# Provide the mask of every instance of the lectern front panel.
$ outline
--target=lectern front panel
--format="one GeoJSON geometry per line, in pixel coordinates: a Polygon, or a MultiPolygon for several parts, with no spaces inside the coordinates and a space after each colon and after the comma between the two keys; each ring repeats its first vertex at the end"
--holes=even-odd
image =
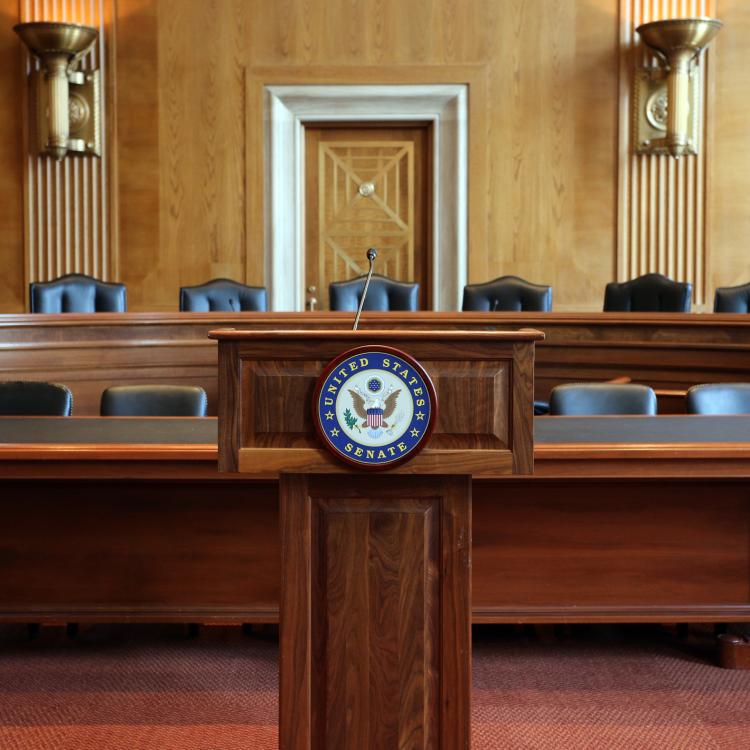
{"type": "Polygon", "coordinates": [[[404,464],[387,469],[392,472],[429,474],[462,473],[480,477],[533,471],[532,417],[534,341],[542,335],[536,332],[420,331],[291,331],[261,332],[219,331],[212,335],[220,339],[220,367],[222,386],[220,394],[220,469],[273,477],[284,471],[313,472],[345,472],[353,470],[325,450],[313,424],[311,408],[317,380],[329,362],[355,346],[378,344],[398,348],[420,363],[434,383],[438,406],[436,423],[423,451],[404,464]]]}
{"type": "Polygon", "coordinates": [[[364,748],[464,749],[469,743],[471,547],[470,486],[469,477],[377,477],[378,491],[373,493],[373,477],[336,478],[321,476],[281,475],[283,570],[281,633],[281,714],[296,718],[280,728],[280,745],[291,750],[360,750],[364,748]]]}

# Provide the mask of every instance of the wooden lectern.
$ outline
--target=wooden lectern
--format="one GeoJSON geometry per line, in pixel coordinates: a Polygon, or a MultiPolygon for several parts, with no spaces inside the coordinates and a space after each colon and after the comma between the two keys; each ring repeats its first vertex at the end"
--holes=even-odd
{"type": "Polygon", "coordinates": [[[537,331],[495,332],[459,331],[255,331],[221,330],[210,333],[219,343],[219,470],[279,478],[282,538],[280,668],[280,750],[384,750],[399,748],[462,750],[470,747],[471,636],[471,479],[476,477],[533,472],[532,414],[534,342],[544,336],[537,331]],[[425,449],[409,461],[385,472],[362,471],[343,464],[323,447],[314,427],[311,405],[316,382],[328,362],[348,349],[365,344],[395,346],[420,362],[433,381],[437,395],[437,421],[425,449]]]}

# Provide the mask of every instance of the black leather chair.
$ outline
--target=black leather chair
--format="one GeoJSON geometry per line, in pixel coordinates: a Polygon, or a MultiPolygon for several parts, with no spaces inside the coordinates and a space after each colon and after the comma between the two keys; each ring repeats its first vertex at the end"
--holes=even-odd
{"type": "Polygon", "coordinates": [[[135,385],[133,386],[115,386],[107,389],[102,393],[100,412],[101,416],[167,416],[202,417],[206,415],[207,399],[205,391],[201,387],[169,385],[135,385]]]}
{"type": "Polygon", "coordinates": [[[549,312],[552,307],[552,286],[534,284],[516,276],[506,275],[485,283],[465,285],[462,306],[462,311],[530,311],[549,312]]]}
{"type": "Polygon", "coordinates": [[[0,383],[0,416],[70,416],[72,412],[72,393],[67,387],[63,385],[38,381],[9,381],[0,383]]]}
{"type": "Polygon", "coordinates": [[[731,287],[725,287],[717,288],[715,292],[714,311],[718,313],[750,313],[750,283],[731,287]]]}
{"type": "Polygon", "coordinates": [[[126,288],[124,284],[104,282],[90,276],[79,274],[68,274],[48,282],[31,282],[30,287],[30,312],[35,313],[81,313],[104,312],[126,312],[126,288]]]}
{"type": "Polygon", "coordinates": [[[604,312],[690,312],[692,291],[692,284],[673,281],[662,274],[650,273],[629,281],[620,283],[614,282],[608,283],[605,290],[604,307],[604,312]]]}
{"type": "Polygon", "coordinates": [[[226,278],[218,278],[201,285],[182,287],[180,291],[180,311],[193,312],[209,312],[218,311],[225,312],[256,311],[263,312],[267,311],[267,293],[265,287],[257,287],[245,285],[226,278]]]}
{"type": "MultiPolygon", "coordinates": [[[[419,283],[414,283],[397,281],[378,274],[373,274],[363,309],[367,311],[416,311],[418,306],[419,283]]],[[[364,288],[366,275],[346,281],[334,282],[329,285],[330,310],[356,312],[364,288]]]]}
{"type": "Polygon", "coordinates": [[[692,414],[750,414],[750,383],[718,383],[693,386],[688,390],[686,398],[687,413],[692,414]]]}
{"type": "Polygon", "coordinates": [[[633,384],[589,383],[559,385],[552,389],[550,396],[550,414],[562,416],[627,415],[655,415],[657,411],[657,400],[654,390],[648,386],[633,384]]]}

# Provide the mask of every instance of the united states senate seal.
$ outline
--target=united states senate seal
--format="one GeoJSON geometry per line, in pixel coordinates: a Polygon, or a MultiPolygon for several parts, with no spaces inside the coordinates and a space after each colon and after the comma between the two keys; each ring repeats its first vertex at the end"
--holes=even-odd
{"type": "Polygon", "coordinates": [[[429,376],[419,363],[407,354],[391,347],[372,345],[352,349],[342,354],[329,364],[319,379],[313,402],[313,416],[319,435],[328,449],[345,462],[364,468],[377,469],[389,468],[414,456],[425,444],[431,431],[437,408],[435,392],[429,376]]]}

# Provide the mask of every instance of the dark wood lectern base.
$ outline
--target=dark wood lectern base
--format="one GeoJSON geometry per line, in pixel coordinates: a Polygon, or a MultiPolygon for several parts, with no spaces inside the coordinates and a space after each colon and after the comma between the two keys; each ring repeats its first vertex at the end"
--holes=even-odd
{"type": "Polygon", "coordinates": [[[471,623],[471,480],[464,476],[317,475],[281,474],[280,485],[282,546],[280,709],[280,750],[312,750],[469,749],[470,739],[471,623]]]}

